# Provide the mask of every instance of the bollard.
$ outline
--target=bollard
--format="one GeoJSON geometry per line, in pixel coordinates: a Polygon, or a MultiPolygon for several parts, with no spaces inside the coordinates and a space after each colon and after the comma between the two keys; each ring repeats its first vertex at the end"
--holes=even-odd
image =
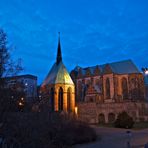
{"type": "Polygon", "coordinates": [[[126,131],[128,138],[127,144],[127,148],[131,148],[131,139],[132,135],[131,131],[126,131]]]}
{"type": "Polygon", "coordinates": [[[148,141],[144,146],[144,148],[148,148],[148,141]]]}

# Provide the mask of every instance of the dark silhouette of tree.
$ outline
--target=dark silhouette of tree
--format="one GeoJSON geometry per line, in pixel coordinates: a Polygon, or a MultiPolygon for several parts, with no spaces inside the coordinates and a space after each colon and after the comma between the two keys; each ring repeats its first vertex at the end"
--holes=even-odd
{"type": "Polygon", "coordinates": [[[117,117],[117,118],[114,123],[115,127],[120,128],[132,128],[134,124],[134,121],[132,117],[128,115],[128,113],[124,111],[120,113],[119,113],[117,117]]]}
{"type": "Polygon", "coordinates": [[[21,59],[19,59],[15,62],[11,59],[10,54],[10,49],[12,48],[8,47],[8,45],[7,36],[5,32],[1,29],[0,30],[0,78],[12,75],[15,75],[22,70],[21,61],[21,59]]]}
{"type": "Polygon", "coordinates": [[[19,97],[22,92],[18,92],[17,90],[13,90],[7,87],[6,86],[6,77],[9,76],[15,75],[22,70],[23,70],[21,64],[21,59],[17,59],[19,60],[15,62],[11,59],[10,52],[10,51],[12,48],[8,46],[7,36],[5,32],[0,27],[0,119],[3,119],[4,114],[8,111],[11,111],[12,109],[13,106],[14,108],[16,101],[18,95],[19,97]]]}

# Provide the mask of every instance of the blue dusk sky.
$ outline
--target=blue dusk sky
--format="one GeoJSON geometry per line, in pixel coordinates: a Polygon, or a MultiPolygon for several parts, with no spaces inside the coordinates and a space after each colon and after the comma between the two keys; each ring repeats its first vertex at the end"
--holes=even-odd
{"type": "Polygon", "coordinates": [[[69,71],[70,71],[77,65],[85,67],[128,59],[132,59],[139,69],[142,67],[148,67],[148,0],[72,0],[0,0],[0,27],[4,29],[8,36],[8,41],[11,46],[16,48],[11,52],[13,59],[22,58],[24,69],[23,74],[32,74],[38,76],[38,83],[40,84],[46,76],[51,67],[55,61],[57,52],[58,32],[61,32],[61,44],[64,63],[69,71]]]}

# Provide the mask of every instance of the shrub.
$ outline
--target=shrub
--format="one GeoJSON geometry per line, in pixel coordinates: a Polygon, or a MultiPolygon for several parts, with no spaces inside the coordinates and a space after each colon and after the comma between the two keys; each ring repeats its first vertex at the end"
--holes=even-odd
{"type": "Polygon", "coordinates": [[[0,131],[0,134],[3,134],[6,138],[8,137],[12,137],[16,139],[21,145],[22,148],[48,148],[52,147],[53,148],[57,148],[64,147],[64,148],[72,146],[72,145],[86,142],[90,142],[96,140],[96,134],[94,130],[85,123],[78,121],[75,119],[71,117],[66,115],[62,115],[58,113],[47,114],[45,113],[28,113],[18,112],[20,113],[15,113],[10,115],[7,120],[5,126],[4,126],[2,131],[0,131]]]}
{"type": "Polygon", "coordinates": [[[127,112],[124,111],[124,112],[118,114],[118,116],[115,122],[114,123],[115,127],[120,128],[132,128],[134,124],[133,118],[128,115],[127,112]]]}

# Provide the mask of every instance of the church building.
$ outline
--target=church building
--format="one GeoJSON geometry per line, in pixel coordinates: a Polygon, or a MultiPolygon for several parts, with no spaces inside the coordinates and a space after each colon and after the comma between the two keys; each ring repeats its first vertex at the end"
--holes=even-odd
{"type": "Polygon", "coordinates": [[[47,103],[48,101],[50,105],[50,109],[53,111],[62,111],[67,112],[69,113],[74,112],[75,104],[75,87],[73,82],[64,64],[63,65],[62,56],[60,40],[60,35],[59,37],[58,44],[56,61],[49,72],[43,83],[41,87],[41,91],[44,96],[45,99],[46,97],[47,103]]]}
{"type": "Polygon", "coordinates": [[[126,61],[122,61],[111,63],[89,67],[84,68],[80,67],[77,66],[71,73],[71,75],[75,83],[77,92],[76,93],[77,101],[92,102],[105,103],[109,102],[113,102],[134,101],[143,101],[145,97],[144,88],[144,79],[143,74],[142,74],[131,60],[124,60],[126,61]]]}
{"type": "Polygon", "coordinates": [[[57,55],[56,60],[51,69],[47,75],[41,86],[41,91],[42,97],[46,101],[45,103],[49,105],[49,110],[58,112],[75,113],[77,114],[78,119],[84,121],[88,123],[97,123],[101,124],[108,123],[113,123],[117,117],[120,112],[126,111],[133,118],[135,122],[144,121],[148,121],[148,104],[145,99],[145,95],[144,78],[142,74],[131,60],[122,61],[89,67],[83,68],[78,66],[72,71],[70,76],[62,60],[62,53],[61,51],[60,36],[58,42],[57,55]],[[76,96],[76,101],[77,107],[75,107],[75,94],[76,96]]]}
{"type": "Polygon", "coordinates": [[[88,123],[97,123],[101,124],[108,123],[113,123],[116,119],[119,113],[125,111],[133,118],[135,122],[144,121],[148,121],[148,104],[145,98],[145,93],[144,78],[142,74],[131,60],[122,61],[93,66],[94,67],[87,67],[83,68],[78,66],[71,71],[71,76],[75,84],[76,94],[76,101],[78,108],[78,115],[79,119],[88,123]]]}

